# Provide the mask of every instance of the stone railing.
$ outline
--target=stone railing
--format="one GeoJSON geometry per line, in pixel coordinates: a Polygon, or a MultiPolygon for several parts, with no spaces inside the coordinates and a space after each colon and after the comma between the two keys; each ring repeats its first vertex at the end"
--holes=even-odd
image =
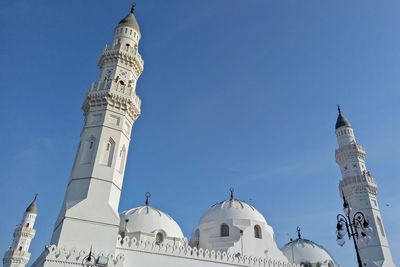
{"type": "Polygon", "coordinates": [[[89,95],[96,94],[96,92],[107,91],[115,91],[112,93],[117,93],[118,95],[130,97],[132,99],[130,99],[136,106],[140,108],[141,104],[141,99],[140,101],[139,95],[138,97],[134,91],[132,95],[133,86],[124,85],[118,84],[120,83],[113,81],[115,80],[107,80],[100,83],[100,87],[98,83],[92,83],[89,89],[88,94],[89,95]]]}
{"type": "Polygon", "coordinates": [[[112,52],[122,52],[127,53],[137,58],[140,63],[143,64],[143,60],[137,49],[131,46],[127,46],[126,44],[119,44],[115,45],[106,45],[103,51],[103,55],[104,54],[112,52]]]}
{"type": "Polygon", "coordinates": [[[193,248],[187,245],[171,244],[170,243],[164,244],[158,244],[154,241],[150,241],[138,240],[135,238],[124,237],[118,236],[117,249],[144,252],[162,255],[165,255],[183,258],[197,260],[206,261],[215,263],[228,264],[235,266],[253,266],[276,267],[301,267],[301,265],[294,264],[261,257],[245,256],[247,255],[240,256],[230,253],[212,250],[193,248]]]}
{"type": "Polygon", "coordinates": [[[20,225],[15,231],[17,235],[21,235],[20,234],[25,237],[28,237],[33,238],[35,236],[36,232],[36,230],[35,229],[23,226],[20,225]]]}
{"type": "Polygon", "coordinates": [[[350,176],[344,177],[342,181],[340,181],[340,186],[346,186],[351,184],[362,183],[371,183],[375,185],[376,185],[376,181],[375,178],[373,178],[369,172],[365,172],[361,175],[350,176]]]}
{"type": "Polygon", "coordinates": [[[348,144],[350,145],[346,145],[341,147],[337,149],[336,148],[335,154],[338,154],[344,151],[351,149],[355,149],[360,152],[365,154],[365,149],[361,146],[363,145],[357,144],[348,144]]]}

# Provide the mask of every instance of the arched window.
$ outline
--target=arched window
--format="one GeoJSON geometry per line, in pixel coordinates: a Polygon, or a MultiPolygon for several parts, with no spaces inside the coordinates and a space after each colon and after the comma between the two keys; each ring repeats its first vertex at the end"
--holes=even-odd
{"type": "Polygon", "coordinates": [[[26,223],[25,227],[29,227],[29,223],[26,223]]]}
{"type": "Polygon", "coordinates": [[[229,236],[229,226],[226,224],[222,224],[220,229],[221,235],[221,237],[224,237],[229,236]]]}
{"type": "Polygon", "coordinates": [[[259,225],[255,225],[254,228],[254,234],[255,238],[261,239],[262,237],[261,227],[259,225]]]}
{"type": "Polygon", "coordinates": [[[156,244],[160,244],[162,243],[164,239],[164,235],[162,233],[158,232],[156,235],[156,244]]]}
{"type": "Polygon", "coordinates": [[[22,246],[20,246],[18,250],[21,251],[22,251],[22,246]]]}
{"type": "Polygon", "coordinates": [[[115,145],[115,141],[111,138],[109,138],[105,143],[103,149],[101,160],[101,164],[111,167],[113,159],[115,145]]]}

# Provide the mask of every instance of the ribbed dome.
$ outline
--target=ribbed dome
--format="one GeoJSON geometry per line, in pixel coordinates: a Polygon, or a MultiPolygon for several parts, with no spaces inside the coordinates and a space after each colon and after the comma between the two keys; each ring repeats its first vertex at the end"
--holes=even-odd
{"type": "Polygon", "coordinates": [[[299,264],[304,263],[310,263],[315,264],[320,263],[324,263],[328,266],[337,266],[331,255],[321,246],[309,240],[299,238],[290,242],[284,246],[281,250],[286,257],[293,263],[299,264]],[[331,263],[331,265],[328,264],[331,263]]]}
{"type": "Polygon", "coordinates": [[[184,238],[183,234],[178,224],[167,214],[161,211],[150,206],[143,206],[135,208],[122,212],[120,215],[120,230],[128,233],[137,232],[154,233],[160,230],[164,231],[168,238],[169,237],[184,238]]]}
{"type": "Polygon", "coordinates": [[[264,216],[256,209],[251,205],[243,201],[232,198],[221,202],[216,204],[209,209],[201,218],[199,224],[201,224],[212,221],[216,221],[230,219],[248,219],[260,222],[266,223],[264,216]]]}
{"type": "Polygon", "coordinates": [[[119,22],[119,25],[123,24],[130,27],[135,29],[138,32],[140,32],[140,29],[135,17],[133,13],[132,12],[124,18],[119,22]]]}

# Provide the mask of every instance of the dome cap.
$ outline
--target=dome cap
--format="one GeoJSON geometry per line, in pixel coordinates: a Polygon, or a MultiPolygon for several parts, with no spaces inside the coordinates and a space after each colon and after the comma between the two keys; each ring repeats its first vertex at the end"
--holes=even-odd
{"type": "Polygon", "coordinates": [[[342,115],[341,110],[339,104],[338,107],[338,117],[336,122],[335,129],[337,129],[344,126],[349,127],[351,127],[351,125],[349,121],[342,115]]]}
{"type": "Polygon", "coordinates": [[[255,208],[251,205],[241,200],[234,198],[233,193],[233,188],[230,189],[231,195],[230,199],[225,200],[214,205],[201,217],[199,224],[207,223],[207,222],[224,220],[229,219],[248,219],[264,223],[267,223],[263,215],[255,208]]]}
{"type": "Polygon", "coordinates": [[[131,12],[124,18],[118,23],[118,27],[120,25],[125,25],[135,29],[136,31],[140,32],[140,29],[136,19],[134,15],[135,4],[132,4],[131,12]]]}
{"type": "Polygon", "coordinates": [[[323,246],[319,245],[312,241],[302,238],[300,233],[300,229],[298,226],[297,230],[298,234],[298,238],[295,240],[290,241],[290,242],[283,246],[281,250],[286,257],[293,263],[300,264],[307,262],[312,264],[325,263],[332,263],[336,266],[338,266],[330,254],[323,246]]]}
{"type": "Polygon", "coordinates": [[[34,199],[31,204],[27,207],[26,212],[37,214],[37,207],[36,203],[37,193],[34,198],[34,199]]]}

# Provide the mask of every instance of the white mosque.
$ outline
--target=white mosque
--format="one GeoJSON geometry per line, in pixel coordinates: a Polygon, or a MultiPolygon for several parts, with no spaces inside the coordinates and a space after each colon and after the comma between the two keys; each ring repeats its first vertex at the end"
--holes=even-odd
{"type": "MultiPolygon", "coordinates": [[[[235,198],[233,188],[229,198],[214,205],[200,218],[198,225],[194,227],[189,239],[184,236],[178,224],[168,214],[148,205],[149,192],[145,205],[121,212],[118,209],[132,127],[140,114],[141,101],[136,94],[136,83],[142,73],[144,63],[138,50],[141,33],[132,7],[130,14],[122,19],[115,28],[112,43],[103,50],[98,63],[100,70],[99,80],[91,85],[82,106],[85,118],[73,167],[63,203],[55,225],[50,243],[32,265],[36,267],[71,266],[149,267],[158,266],[172,267],[266,266],[270,267],[295,266],[325,266],[334,267],[339,265],[322,246],[301,237],[299,230],[298,238],[279,249],[274,239],[274,231],[260,212],[250,204],[235,198]]],[[[340,184],[341,196],[346,199],[352,209],[351,213],[362,211],[373,230],[368,242],[357,241],[363,266],[375,266],[394,267],[376,197],[377,187],[375,180],[366,169],[364,148],[355,141],[353,128],[339,111],[335,132],[337,136],[339,147],[336,151],[336,160],[340,167],[343,178],[340,184]]],[[[20,225],[16,227],[12,244],[5,254],[3,260],[4,267],[24,267],[30,260],[29,246],[35,235],[34,223],[38,212],[35,199],[26,210],[20,225]]]]}

